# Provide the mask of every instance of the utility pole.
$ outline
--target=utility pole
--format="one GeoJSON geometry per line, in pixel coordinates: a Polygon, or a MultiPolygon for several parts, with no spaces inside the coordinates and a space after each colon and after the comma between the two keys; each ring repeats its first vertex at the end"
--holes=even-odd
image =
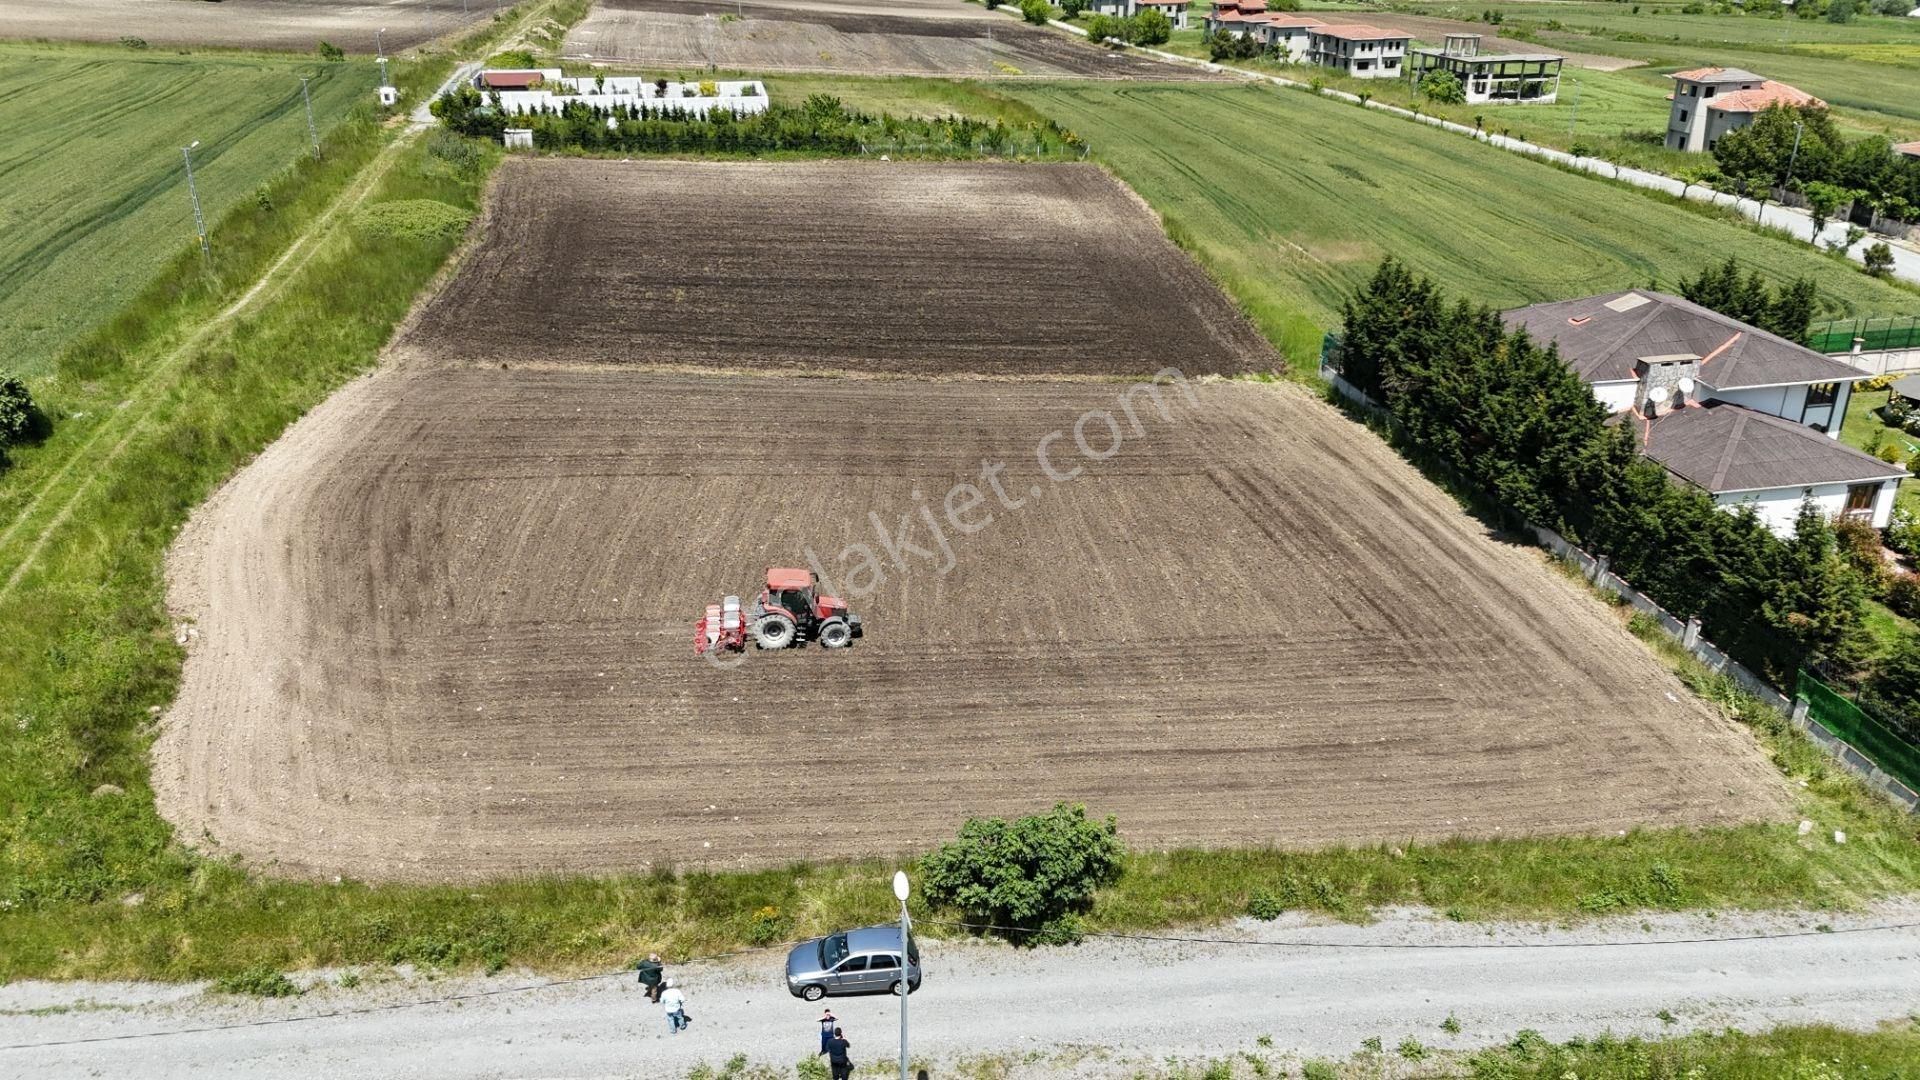
{"type": "Polygon", "coordinates": [[[384,58],[383,41],[384,28],[378,28],[376,31],[376,48],[378,57],[384,58]]]}
{"type": "Polygon", "coordinates": [[[204,258],[210,268],[211,262],[210,247],[193,175],[191,159],[191,150],[200,146],[200,141],[196,140],[182,149],[196,229],[204,258]]]}
{"type": "Polygon", "coordinates": [[[895,873],[893,881],[893,890],[900,904],[900,975],[901,989],[900,996],[901,1008],[900,1053],[899,1058],[900,1080],[908,1080],[909,1059],[908,1044],[908,1000],[912,991],[909,926],[907,902],[910,891],[909,879],[903,870],[895,873]]]}
{"type": "Polygon", "coordinates": [[[1804,124],[1800,121],[1795,121],[1795,136],[1783,187],[1790,185],[1794,168],[1797,161],[1797,153],[1800,145],[1804,124]]]}
{"type": "Polygon", "coordinates": [[[1581,83],[1577,75],[1574,79],[1574,97],[1569,127],[1569,138],[1573,137],[1577,120],[1581,83]]]}
{"type": "Polygon", "coordinates": [[[317,138],[317,131],[312,110],[309,89],[309,76],[301,76],[301,86],[313,155],[316,161],[320,158],[320,145],[317,138]]]}

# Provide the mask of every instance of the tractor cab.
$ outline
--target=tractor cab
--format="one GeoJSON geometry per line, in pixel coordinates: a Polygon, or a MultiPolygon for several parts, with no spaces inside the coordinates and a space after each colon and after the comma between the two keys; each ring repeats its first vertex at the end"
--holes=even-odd
{"type": "Polygon", "coordinates": [[[847,647],[864,633],[860,618],[850,613],[844,600],[818,593],[816,576],[810,570],[774,567],[766,570],[766,587],[755,604],[752,614],[752,632],[757,645],[764,649],[776,649],[802,645],[808,640],[817,640],[825,647],[834,649],[847,647]]]}

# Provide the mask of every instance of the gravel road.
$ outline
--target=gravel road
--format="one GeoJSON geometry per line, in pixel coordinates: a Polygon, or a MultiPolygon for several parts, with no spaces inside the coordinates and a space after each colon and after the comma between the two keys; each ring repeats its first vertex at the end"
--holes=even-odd
{"type": "MultiPolygon", "coordinates": [[[[1438,1049],[1465,1049],[1501,1042],[1526,1027],[1556,1039],[1604,1031],[1645,1034],[1818,1021],[1860,1028],[1920,1011],[1920,929],[1847,932],[1856,927],[1920,922],[1920,898],[1842,917],[1805,914],[1635,917],[1561,929],[1530,924],[1451,924],[1424,911],[1392,910],[1368,927],[1318,924],[1295,918],[1207,930],[1231,945],[1097,940],[1076,948],[1025,952],[988,944],[928,942],[928,983],[910,1001],[915,1052],[935,1065],[987,1054],[1036,1060],[1015,1075],[1108,1076],[1128,1063],[1251,1051],[1262,1034],[1272,1036],[1275,1053],[1345,1056],[1376,1034],[1391,1048],[1409,1034],[1438,1049]],[[1593,943],[1786,933],[1803,935],[1763,940],[1586,947],[1593,943]],[[1449,948],[1336,948],[1332,945],[1445,946],[1449,948]],[[1463,1028],[1451,1036],[1439,1027],[1451,1013],[1463,1028]],[[1525,942],[1539,948],[1464,948],[1525,942]],[[1314,943],[1255,946],[1253,941],[1314,943]]],[[[674,1037],[624,974],[454,1002],[295,1022],[305,1016],[539,983],[530,977],[378,980],[353,992],[325,986],[292,1000],[256,1002],[202,994],[200,988],[143,984],[15,984],[0,991],[0,1075],[26,1078],[132,1074],[153,1080],[175,1077],[674,1077],[742,1051],[758,1062],[791,1067],[814,1044],[817,1009],[783,992],[778,950],[724,962],[669,968],[687,986],[693,1027],[674,1037]],[[241,1023],[255,1027],[22,1049],[16,1046],[241,1023]]],[[[862,1064],[896,1053],[897,1002],[883,997],[832,1002],[862,1064]]]]}

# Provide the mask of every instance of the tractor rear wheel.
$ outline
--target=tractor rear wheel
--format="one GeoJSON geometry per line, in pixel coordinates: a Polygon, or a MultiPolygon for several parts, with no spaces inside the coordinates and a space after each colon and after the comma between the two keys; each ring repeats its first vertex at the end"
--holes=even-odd
{"type": "Polygon", "coordinates": [[[762,616],[752,624],[752,633],[759,648],[765,650],[784,649],[794,644],[797,636],[797,627],[793,620],[784,615],[776,613],[770,613],[762,616]]]}
{"type": "Polygon", "coordinates": [[[846,620],[836,617],[827,619],[820,624],[816,637],[822,646],[829,649],[845,648],[852,643],[852,628],[846,620]]]}

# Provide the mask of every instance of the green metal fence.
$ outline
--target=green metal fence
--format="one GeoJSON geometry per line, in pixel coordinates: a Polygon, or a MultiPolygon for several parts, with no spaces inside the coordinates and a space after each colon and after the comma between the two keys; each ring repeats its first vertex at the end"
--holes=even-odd
{"type": "Polygon", "coordinates": [[[1862,349],[1866,351],[1911,348],[1920,348],[1920,315],[1903,317],[1839,320],[1811,326],[1807,345],[1818,352],[1834,354],[1851,352],[1855,337],[1863,340],[1862,349]]]}
{"type": "Polygon", "coordinates": [[[1803,670],[1799,674],[1797,694],[1808,701],[1810,715],[1830,731],[1869,758],[1885,772],[1915,790],[1920,791],[1920,750],[1809,673],[1803,670]]]}

